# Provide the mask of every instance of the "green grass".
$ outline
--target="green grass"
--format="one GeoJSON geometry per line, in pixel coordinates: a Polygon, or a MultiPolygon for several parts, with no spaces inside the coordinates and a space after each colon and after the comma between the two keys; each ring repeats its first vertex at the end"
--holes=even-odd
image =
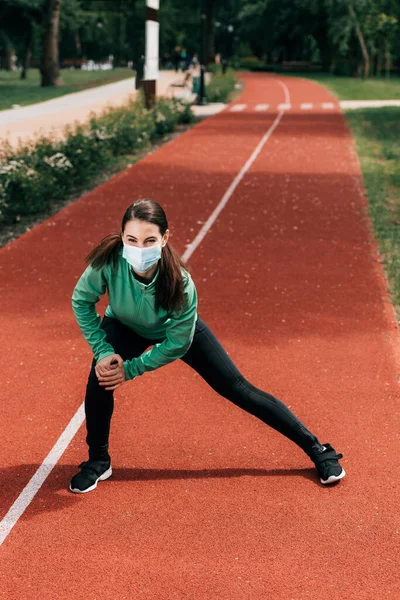
{"type": "Polygon", "coordinates": [[[371,78],[366,80],[362,80],[349,77],[342,77],[336,76],[326,73],[282,73],[282,75],[298,76],[315,81],[322,84],[328,88],[332,94],[336,96],[339,100],[400,100],[400,77],[394,76],[388,80],[384,77],[378,78],[371,78]]]}
{"type": "Polygon", "coordinates": [[[61,71],[63,81],[63,85],[59,87],[52,87],[42,88],[40,85],[40,75],[39,70],[33,69],[28,72],[28,78],[22,81],[19,79],[20,75],[18,72],[8,72],[0,69],[0,110],[10,109],[15,104],[23,106],[47,100],[84,89],[95,87],[128,78],[134,76],[134,72],[127,68],[116,68],[118,69],[107,71],[90,71],[72,70],[66,69],[61,71]]]}
{"type": "Polygon", "coordinates": [[[369,213],[372,219],[375,234],[388,278],[393,301],[398,317],[400,317],[400,108],[387,107],[378,109],[367,109],[347,111],[346,116],[355,138],[369,204],[369,213]]]}

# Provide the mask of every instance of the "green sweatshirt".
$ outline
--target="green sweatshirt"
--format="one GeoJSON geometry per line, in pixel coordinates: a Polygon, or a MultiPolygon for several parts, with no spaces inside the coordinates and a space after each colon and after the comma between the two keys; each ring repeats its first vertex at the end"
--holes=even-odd
{"type": "Polygon", "coordinates": [[[94,269],[89,265],[78,281],[72,295],[72,306],[77,322],[97,361],[116,352],[106,340],[106,334],[100,326],[101,318],[96,311],[95,305],[103,294],[108,290],[108,304],[104,316],[115,318],[140,335],[151,340],[164,340],[155,344],[139,357],[124,361],[126,379],[133,379],[146,371],[150,371],[172,362],[185,354],[192,343],[197,316],[197,292],[190,274],[182,267],[185,301],[182,311],[178,313],[168,313],[163,309],[155,310],[155,285],[158,275],[158,269],[151,283],[146,285],[135,278],[132,268],[122,256],[122,249],[119,254],[116,269],[111,262],[99,269],[94,269]]]}

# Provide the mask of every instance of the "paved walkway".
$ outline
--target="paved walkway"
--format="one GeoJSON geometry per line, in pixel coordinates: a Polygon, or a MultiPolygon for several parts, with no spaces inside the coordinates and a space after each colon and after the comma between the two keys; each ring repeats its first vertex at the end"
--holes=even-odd
{"type": "MultiPolygon", "coordinates": [[[[0,111],[0,140],[8,140],[13,146],[17,144],[19,139],[25,141],[37,134],[48,134],[52,132],[58,137],[62,137],[65,126],[76,121],[81,122],[86,121],[91,112],[100,113],[108,106],[116,106],[124,104],[129,98],[138,95],[135,86],[135,78],[130,78],[121,81],[78,92],[16,109],[0,111]]],[[[173,81],[182,79],[182,74],[174,71],[161,71],[157,86],[157,96],[166,96],[168,87],[173,81]]]]}
{"type": "Polygon", "coordinates": [[[363,101],[357,100],[348,100],[339,102],[342,109],[349,109],[372,108],[378,108],[385,107],[389,106],[400,107],[400,100],[361,100],[363,101]]]}

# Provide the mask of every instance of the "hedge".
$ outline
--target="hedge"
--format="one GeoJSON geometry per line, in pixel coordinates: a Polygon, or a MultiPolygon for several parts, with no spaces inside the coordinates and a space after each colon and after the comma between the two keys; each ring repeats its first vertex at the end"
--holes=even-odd
{"type": "Polygon", "coordinates": [[[177,99],[158,99],[153,108],[147,110],[144,105],[144,96],[141,92],[135,100],[131,100],[123,107],[111,107],[98,116],[93,116],[85,123],[77,126],[65,128],[64,137],[60,142],[48,136],[21,145],[15,150],[5,143],[0,150],[0,225],[14,223],[20,220],[22,216],[33,216],[49,209],[54,202],[70,197],[74,192],[81,190],[97,177],[100,171],[106,167],[119,156],[134,153],[146,147],[150,142],[174,130],[177,124],[191,122],[194,117],[189,105],[177,99]]]}
{"type": "Polygon", "coordinates": [[[213,72],[214,72],[213,76],[210,82],[206,87],[206,97],[208,102],[220,102],[227,103],[233,91],[234,91],[237,80],[235,73],[232,69],[228,68],[225,74],[220,71],[218,66],[214,66],[213,72]]]}

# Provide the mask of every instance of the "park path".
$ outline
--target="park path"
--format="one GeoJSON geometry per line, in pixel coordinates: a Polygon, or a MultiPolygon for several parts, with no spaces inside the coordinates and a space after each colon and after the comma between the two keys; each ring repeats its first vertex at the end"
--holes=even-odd
{"type": "MultiPolygon", "coordinates": [[[[0,141],[8,140],[12,146],[16,146],[19,140],[26,141],[37,135],[54,133],[56,137],[62,137],[65,125],[73,125],[75,121],[82,123],[88,119],[91,112],[99,114],[108,106],[120,106],[127,102],[130,97],[134,98],[137,94],[135,87],[135,77],[66,95],[46,101],[14,109],[0,111],[0,141]]],[[[174,71],[160,71],[160,76],[157,85],[157,96],[167,96],[168,87],[172,82],[181,80],[183,75],[174,71]]]]}
{"type": "Polygon", "coordinates": [[[155,599],[226,600],[308,600],[319,596],[327,600],[384,600],[399,597],[399,538],[398,383],[399,335],[370,229],[360,171],[351,136],[335,100],[317,84],[294,79],[254,74],[245,76],[246,87],[241,97],[218,115],[203,122],[118,175],[0,251],[0,274],[2,351],[1,488],[2,545],[0,595],[1,600],[45,600],[77,597],[89,600],[155,599]],[[110,441],[114,476],[86,496],[69,493],[68,482],[86,456],[85,426],[80,427],[53,467],[49,455],[74,418],[82,424],[82,404],[91,355],[75,323],[69,300],[88,249],[104,235],[117,229],[127,204],[141,196],[155,197],[166,208],[172,232],[171,241],[182,254],[194,250],[188,262],[199,294],[199,313],[213,330],[244,375],[255,385],[281,398],[324,443],[329,442],[342,454],[347,477],[335,487],[321,487],[309,459],[291,442],[213,392],[191,368],[178,361],[126,384],[117,392],[110,441]],[[11,507],[26,501],[26,487],[43,465],[51,471],[18,520],[11,507]],[[223,197],[229,200],[195,250],[193,242],[223,197]],[[282,105],[291,103],[292,109],[254,110],[258,104],[282,105]],[[309,111],[299,108],[305,102],[315,104],[309,111]],[[334,102],[334,108],[323,109],[321,104],[334,102]]]}

